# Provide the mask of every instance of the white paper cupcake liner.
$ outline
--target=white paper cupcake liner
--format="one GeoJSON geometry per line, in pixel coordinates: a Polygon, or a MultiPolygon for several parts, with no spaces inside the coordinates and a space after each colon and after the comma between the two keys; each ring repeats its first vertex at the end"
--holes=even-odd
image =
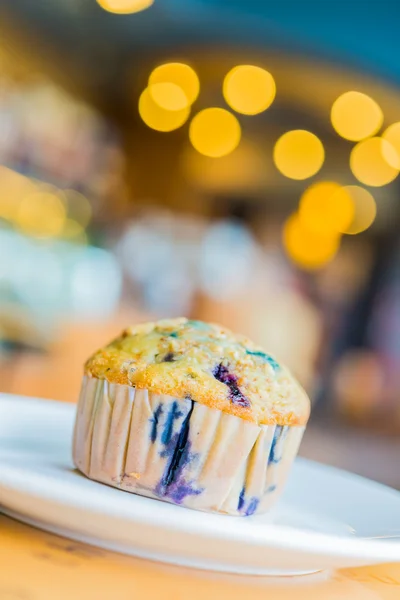
{"type": "Polygon", "coordinates": [[[180,399],[84,376],[76,418],[73,447],[73,459],[77,468],[90,478],[127,491],[166,501],[194,509],[236,515],[248,515],[266,512],[277,498],[286,480],[289,469],[296,455],[305,427],[294,426],[257,425],[188,399],[180,399]]]}

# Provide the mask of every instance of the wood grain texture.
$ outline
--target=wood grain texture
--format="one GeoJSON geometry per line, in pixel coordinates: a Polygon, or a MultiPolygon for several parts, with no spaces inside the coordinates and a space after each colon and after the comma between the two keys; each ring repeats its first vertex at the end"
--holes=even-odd
{"type": "Polygon", "coordinates": [[[366,568],[344,570],[336,573],[274,580],[268,578],[221,575],[168,566],[158,563],[133,558],[109,552],[43,532],[0,515],[0,600],[68,600],[75,598],[90,600],[142,600],[174,600],[214,598],[236,600],[243,600],[244,594],[251,600],[263,600],[267,597],[274,600],[337,600],[341,599],[364,600],[397,600],[400,596],[400,565],[384,565],[366,568]]]}

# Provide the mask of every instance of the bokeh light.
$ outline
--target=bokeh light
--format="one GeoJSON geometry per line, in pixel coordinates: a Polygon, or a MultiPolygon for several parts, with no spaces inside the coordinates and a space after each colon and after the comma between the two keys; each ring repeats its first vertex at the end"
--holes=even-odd
{"type": "Polygon", "coordinates": [[[78,222],[68,217],[65,221],[61,234],[61,237],[68,241],[81,244],[87,244],[87,235],[83,226],[78,222]]]}
{"type": "Polygon", "coordinates": [[[100,248],[89,247],[81,248],[76,255],[77,259],[73,267],[70,292],[73,310],[93,319],[103,317],[115,310],[121,293],[122,283],[122,276],[121,267],[112,253],[100,248]]]}
{"type": "Polygon", "coordinates": [[[154,102],[163,109],[171,111],[183,110],[189,106],[189,102],[185,93],[181,87],[171,82],[161,82],[149,85],[149,92],[154,102]]]}
{"type": "Polygon", "coordinates": [[[299,217],[305,227],[316,234],[336,234],[344,231],[351,225],[354,215],[354,207],[352,198],[345,188],[334,182],[324,181],[313,184],[305,190],[301,197],[299,207],[299,217]]]}
{"type": "Polygon", "coordinates": [[[13,274],[12,283],[17,294],[30,309],[37,311],[39,305],[41,311],[45,312],[49,323],[49,314],[55,302],[59,301],[60,297],[65,291],[65,276],[63,272],[63,263],[59,255],[52,244],[38,244],[29,240],[27,251],[18,261],[13,274]]]}
{"type": "Polygon", "coordinates": [[[200,282],[203,292],[208,296],[218,301],[231,299],[242,290],[247,289],[251,286],[252,268],[256,263],[258,254],[258,248],[252,235],[242,224],[235,222],[217,221],[209,227],[202,240],[199,269],[200,282]]]}
{"type": "Polygon", "coordinates": [[[106,11],[118,14],[129,14],[139,12],[148,8],[154,3],[154,0],[97,0],[98,4],[106,11]]]}
{"type": "Polygon", "coordinates": [[[289,178],[301,180],[311,177],[319,171],[323,164],[325,156],[324,148],[321,142],[317,136],[310,132],[305,130],[294,130],[286,132],[277,141],[274,148],[273,156],[276,167],[282,174],[289,178]]]}
{"type": "Polygon", "coordinates": [[[223,83],[223,94],[226,101],[232,109],[240,113],[250,115],[254,115],[265,111],[272,103],[275,97],[276,91],[276,87],[274,79],[269,72],[259,67],[251,65],[241,65],[233,68],[226,76],[223,83]]]}
{"type": "Polygon", "coordinates": [[[39,192],[26,196],[20,203],[16,217],[16,221],[18,226],[23,233],[44,238],[58,236],[62,231],[64,226],[66,215],[64,204],[57,195],[43,192],[39,192]]]}
{"type": "Polygon", "coordinates": [[[86,227],[90,222],[92,215],[92,208],[90,202],[85,196],[73,189],[65,189],[59,193],[66,207],[69,218],[78,223],[83,227],[86,227]]]}
{"type": "MultiPolygon", "coordinates": [[[[399,158],[397,162],[392,165],[393,167],[399,166],[400,158],[400,122],[396,122],[388,127],[382,134],[382,138],[391,144],[391,145],[395,150],[399,158]]],[[[390,156],[387,157],[389,164],[391,164],[390,160],[390,156]]]]}
{"type": "Polygon", "coordinates": [[[386,185],[395,179],[399,172],[398,164],[399,158],[395,149],[388,141],[378,137],[373,137],[360,142],[352,149],[350,157],[350,168],[356,178],[361,182],[367,185],[376,187],[386,185]]]}
{"type": "Polygon", "coordinates": [[[188,118],[190,113],[190,108],[188,107],[181,110],[176,110],[172,111],[164,109],[156,103],[154,101],[147,87],[142,93],[139,100],[139,114],[147,126],[158,131],[167,132],[174,130],[182,126],[188,118]]]}
{"type": "Polygon", "coordinates": [[[340,245],[340,235],[326,235],[318,234],[305,227],[298,213],[293,213],[285,222],[283,230],[283,242],[286,252],[292,261],[304,269],[311,270],[321,268],[333,259],[340,245]]]}
{"type": "Polygon", "coordinates": [[[171,83],[181,88],[186,96],[188,105],[191,105],[197,98],[199,93],[200,87],[199,79],[194,69],[185,63],[174,62],[172,63],[165,63],[155,68],[150,75],[148,83],[150,85],[162,83],[171,83]]]}
{"type": "Polygon", "coordinates": [[[362,232],[369,228],[375,220],[377,209],[375,200],[371,193],[364,188],[356,185],[346,186],[343,189],[351,198],[353,205],[354,214],[350,224],[343,232],[347,234],[357,234],[362,232]]]}
{"type": "Polygon", "coordinates": [[[18,212],[19,205],[24,198],[30,194],[34,193],[36,189],[35,183],[26,177],[10,169],[0,165],[0,218],[10,221],[14,220],[18,212]]]}
{"type": "Polygon", "coordinates": [[[195,149],[202,154],[215,158],[224,156],[230,153],[238,146],[241,136],[241,130],[240,125],[237,119],[233,114],[226,110],[221,108],[209,108],[201,111],[195,115],[190,124],[189,133],[190,140],[195,149]]]}
{"type": "Polygon", "coordinates": [[[350,91],[339,96],[332,106],[331,113],[331,122],[336,132],[342,137],[348,140],[355,141],[359,141],[375,134],[381,128],[383,121],[383,114],[381,109],[377,103],[367,95],[356,91],[350,91]]]}

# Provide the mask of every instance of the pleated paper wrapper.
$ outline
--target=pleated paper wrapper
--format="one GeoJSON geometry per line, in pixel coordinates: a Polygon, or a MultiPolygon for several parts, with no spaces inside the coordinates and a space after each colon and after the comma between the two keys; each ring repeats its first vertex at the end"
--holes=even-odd
{"type": "Polygon", "coordinates": [[[186,398],[180,399],[84,376],[76,417],[73,446],[73,459],[76,467],[89,478],[130,492],[199,510],[241,516],[265,513],[274,503],[282,490],[295,457],[305,428],[298,426],[257,425],[186,398]]]}

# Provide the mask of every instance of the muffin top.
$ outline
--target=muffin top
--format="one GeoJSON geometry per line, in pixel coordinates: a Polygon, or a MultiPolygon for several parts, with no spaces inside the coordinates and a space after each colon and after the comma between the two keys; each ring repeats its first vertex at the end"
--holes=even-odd
{"type": "Polygon", "coordinates": [[[270,355],[243,336],[237,335],[218,325],[182,318],[177,318],[141,324],[128,328],[116,339],[93,355],[85,365],[85,374],[114,383],[123,384],[179,398],[187,398],[258,424],[304,425],[309,418],[310,404],[307,395],[285,367],[281,365],[270,355]]]}

